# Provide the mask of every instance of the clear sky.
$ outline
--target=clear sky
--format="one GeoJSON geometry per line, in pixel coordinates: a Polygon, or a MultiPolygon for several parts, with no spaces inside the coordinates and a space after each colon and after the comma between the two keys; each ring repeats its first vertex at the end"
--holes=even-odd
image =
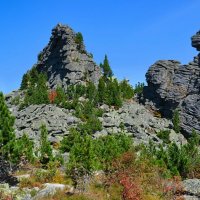
{"type": "Polygon", "coordinates": [[[38,54],[45,46],[48,42],[51,34],[51,29],[58,23],[68,24],[77,32],[82,32],[86,46],[88,51],[93,53],[95,61],[99,64],[103,59],[105,54],[107,54],[112,68],[116,77],[120,79],[124,78],[128,78],[133,85],[139,81],[141,82],[145,81],[145,74],[149,66],[159,59],[175,59],[180,61],[184,64],[188,63],[197,54],[196,50],[192,48],[190,38],[194,34],[200,29],[200,16],[199,12],[200,4],[200,0],[95,0],[28,0],[1,0],[0,5],[0,71],[0,90],[7,93],[19,88],[22,75],[36,63],[36,59],[38,54]]]}

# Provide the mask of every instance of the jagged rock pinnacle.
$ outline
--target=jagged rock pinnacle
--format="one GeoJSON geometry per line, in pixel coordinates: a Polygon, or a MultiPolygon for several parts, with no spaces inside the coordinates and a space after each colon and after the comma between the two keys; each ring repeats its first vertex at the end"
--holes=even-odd
{"type": "Polygon", "coordinates": [[[76,34],[68,25],[63,25],[59,23],[52,31],[52,35],[48,44],[38,56],[38,61],[36,65],[38,71],[47,73],[49,86],[54,89],[57,86],[61,86],[65,88],[71,84],[84,84],[88,81],[92,81],[95,84],[97,84],[101,75],[99,67],[95,63],[92,58],[91,54],[87,52],[83,43],[77,44],[76,39],[76,34]]]}

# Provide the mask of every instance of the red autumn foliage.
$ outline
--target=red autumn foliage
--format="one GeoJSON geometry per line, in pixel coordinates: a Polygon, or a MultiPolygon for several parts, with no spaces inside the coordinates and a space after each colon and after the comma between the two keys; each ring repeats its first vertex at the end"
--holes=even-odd
{"type": "Polygon", "coordinates": [[[50,91],[48,96],[50,103],[54,103],[55,99],[57,96],[57,92],[55,90],[51,90],[53,91],[50,91]]]}
{"type": "Polygon", "coordinates": [[[126,176],[120,180],[120,184],[123,186],[123,190],[122,197],[124,200],[139,200],[143,199],[141,197],[141,192],[142,192],[139,186],[132,181],[129,177],[126,176]]]}
{"type": "Polygon", "coordinates": [[[109,180],[109,184],[116,183],[116,182],[120,184],[123,188],[122,197],[123,200],[141,200],[142,198],[142,190],[141,190],[139,182],[136,180],[134,176],[135,172],[135,168],[133,167],[133,163],[135,159],[135,155],[134,154],[130,152],[126,152],[119,158],[114,161],[112,165],[112,168],[114,172],[111,176],[109,180]]]}

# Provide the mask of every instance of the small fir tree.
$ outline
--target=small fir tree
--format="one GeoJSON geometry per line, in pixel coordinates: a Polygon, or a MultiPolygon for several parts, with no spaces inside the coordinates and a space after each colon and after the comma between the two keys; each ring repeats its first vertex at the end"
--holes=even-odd
{"type": "Polygon", "coordinates": [[[13,129],[15,119],[14,118],[11,114],[5,102],[4,98],[3,93],[0,92],[0,154],[5,157],[9,159],[13,151],[15,140],[14,127],[13,129]]]}
{"type": "Polygon", "coordinates": [[[106,94],[106,86],[105,81],[103,77],[101,77],[98,84],[98,98],[100,103],[104,103],[106,94]]]}
{"type": "Polygon", "coordinates": [[[180,118],[179,111],[176,109],[173,114],[172,123],[173,121],[173,127],[175,132],[178,133],[180,132],[180,118]]]}
{"type": "Polygon", "coordinates": [[[75,42],[78,46],[77,47],[80,51],[82,44],[83,46],[83,36],[81,32],[78,32],[75,37],[75,42]]]}
{"type": "Polygon", "coordinates": [[[52,153],[52,149],[49,141],[48,140],[48,133],[47,129],[45,125],[42,125],[40,129],[41,130],[40,143],[40,162],[44,165],[45,165],[50,161],[51,161],[53,157],[52,153]]]}
{"type": "Polygon", "coordinates": [[[113,74],[111,67],[110,67],[107,55],[106,54],[104,60],[103,64],[100,64],[101,69],[102,67],[104,77],[109,78],[110,78],[114,75],[113,74]]]}

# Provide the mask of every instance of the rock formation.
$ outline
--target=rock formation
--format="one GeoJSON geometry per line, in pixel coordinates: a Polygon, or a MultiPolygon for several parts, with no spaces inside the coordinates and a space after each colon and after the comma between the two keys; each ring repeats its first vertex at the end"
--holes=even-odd
{"type": "MultiPolygon", "coordinates": [[[[158,61],[150,67],[146,74],[146,78],[148,85],[144,88],[143,99],[146,105],[150,105],[160,111],[164,117],[172,117],[173,112],[175,109],[179,109],[181,118],[181,127],[184,133],[187,135],[191,133],[193,128],[200,133],[200,76],[200,54],[194,58],[194,60],[187,65],[181,65],[180,62],[173,60],[162,60],[158,61]]],[[[198,33],[192,37],[192,46],[196,48],[200,52],[200,32],[196,32],[198,33]]]]}
{"type": "Polygon", "coordinates": [[[71,28],[65,25],[58,24],[52,31],[52,35],[48,44],[38,56],[38,61],[35,67],[41,72],[46,72],[48,76],[48,81],[51,88],[58,86],[66,87],[71,84],[83,84],[89,80],[96,84],[97,84],[100,77],[101,76],[100,69],[94,62],[92,58],[92,55],[86,52],[85,48],[83,43],[77,44],[75,40],[76,34],[71,28]]]}

